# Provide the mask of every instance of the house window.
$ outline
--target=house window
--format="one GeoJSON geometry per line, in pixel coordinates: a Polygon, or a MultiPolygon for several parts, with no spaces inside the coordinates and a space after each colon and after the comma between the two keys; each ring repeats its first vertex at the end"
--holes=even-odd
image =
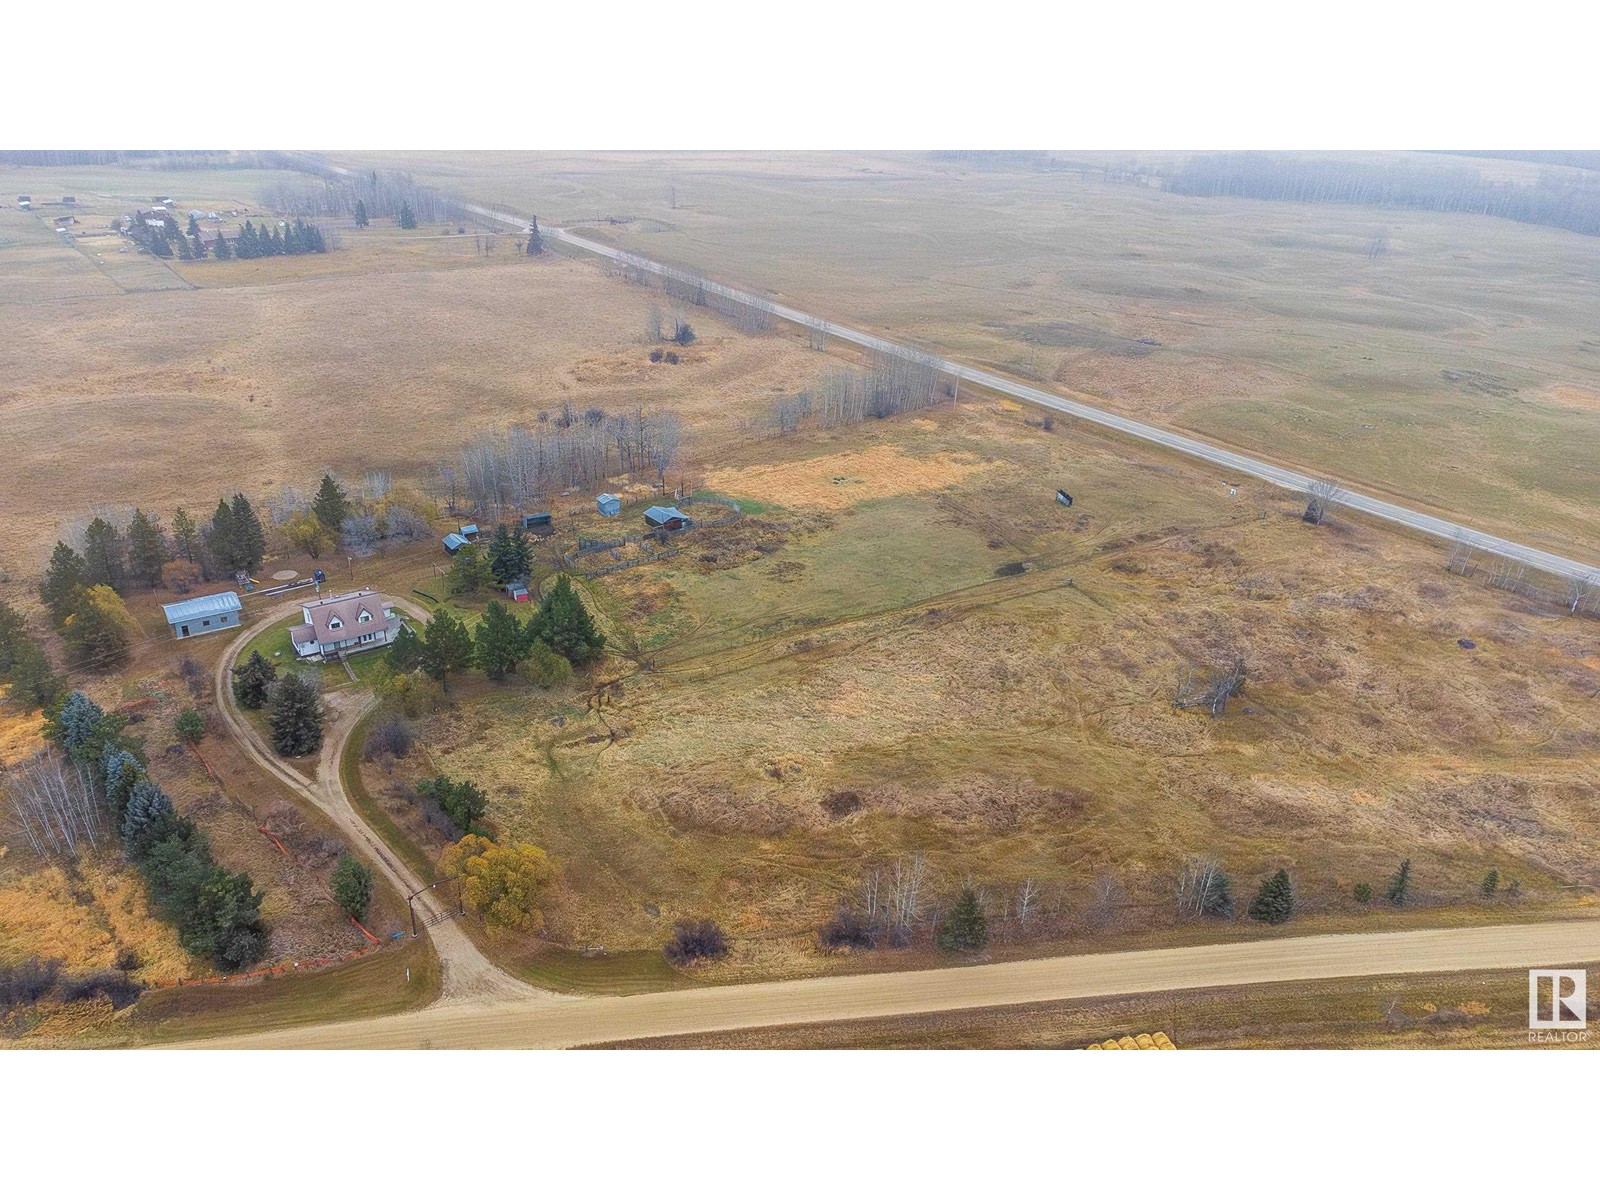
{"type": "Polygon", "coordinates": [[[209,619],[202,620],[202,627],[209,627],[211,623],[209,619]]]}
{"type": "Polygon", "coordinates": [[[329,620],[329,628],[335,630],[341,628],[343,623],[339,618],[335,617],[329,620]]]}
{"type": "Polygon", "coordinates": [[[362,609],[358,615],[358,623],[366,623],[372,621],[372,616],[369,611],[362,609]]]}

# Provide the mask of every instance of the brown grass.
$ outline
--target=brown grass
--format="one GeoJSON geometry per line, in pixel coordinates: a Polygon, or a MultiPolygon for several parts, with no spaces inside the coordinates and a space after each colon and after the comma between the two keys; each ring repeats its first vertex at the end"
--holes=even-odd
{"type": "Polygon", "coordinates": [[[865,500],[935,491],[959,483],[990,465],[963,454],[941,454],[913,457],[896,445],[878,445],[853,453],[823,455],[791,462],[714,470],[706,476],[706,484],[715,491],[798,509],[846,510],[865,500]]]}

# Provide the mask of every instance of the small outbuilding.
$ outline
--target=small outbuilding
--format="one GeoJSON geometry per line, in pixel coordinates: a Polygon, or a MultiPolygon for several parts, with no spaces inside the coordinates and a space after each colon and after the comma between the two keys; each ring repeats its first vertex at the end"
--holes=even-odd
{"type": "Polygon", "coordinates": [[[442,538],[443,545],[448,554],[453,555],[462,548],[470,544],[467,538],[458,533],[449,533],[442,538]]]}
{"type": "Polygon", "coordinates": [[[531,601],[531,597],[528,585],[521,581],[514,581],[505,585],[505,591],[508,597],[515,603],[527,603],[531,601]]]}
{"type": "Polygon", "coordinates": [[[1067,507],[1071,507],[1074,502],[1073,496],[1064,489],[1058,489],[1056,493],[1056,498],[1059,503],[1067,507]]]}
{"type": "Polygon", "coordinates": [[[71,207],[77,204],[75,196],[71,195],[63,195],[61,202],[61,205],[71,207]]]}
{"type": "Polygon", "coordinates": [[[31,195],[22,194],[17,197],[18,208],[24,210],[31,210],[32,206],[31,195]]]}
{"type": "Polygon", "coordinates": [[[165,617],[175,639],[180,640],[226,629],[238,627],[241,602],[237,592],[229,591],[198,597],[163,606],[165,617]]]}
{"type": "Polygon", "coordinates": [[[475,524],[463,524],[459,529],[459,535],[469,542],[476,542],[480,535],[479,525],[475,524]]]}
{"type": "Polygon", "coordinates": [[[670,532],[687,528],[691,523],[690,518],[674,506],[657,506],[649,507],[644,514],[645,523],[653,529],[664,529],[670,532]]]}
{"type": "Polygon", "coordinates": [[[548,512],[530,514],[524,514],[522,518],[522,528],[536,537],[546,537],[554,534],[552,514],[548,512]]]}
{"type": "Polygon", "coordinates": [[[619,516],[621,508],[621,499],[616,495],[607,493],[599,495],[596,501],[597,510],[600,516],[610,517],[619,516]]]}

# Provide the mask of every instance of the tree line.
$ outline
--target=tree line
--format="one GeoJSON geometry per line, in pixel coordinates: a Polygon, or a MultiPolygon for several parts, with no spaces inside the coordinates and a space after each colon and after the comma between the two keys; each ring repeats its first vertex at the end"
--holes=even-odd
{"type": "Polygon", "coordinates": [[[675,413],[648,413],[641,407],[616,416],[594,406],[580,413],[566,406],[553,418],[545,412],[534,426],[514,425],[502,435],[481,435],[462,449],[456,459],[438,464],[434,486],[440,502],[453,512],[462,506],[488,516],[542,504],[549,495],[572,488],[586,488],[619,472],[650,473],[661,483],[677,460],[683,441],[683,425],[675,413]]]}
{"type": "Polygon", "coordinates": [[[259,193],[262,204],[275,211],[309,216],[356,217],[358,224],[375,217],[399,219],[408,212],[414,228],[416,222],[457,221],[465,218],[465,211],[458,200],[434,188],[418,184],[405,172],[372,170],[349,176],[329,172],[317,183],[276,182],[263,187],[259,193]]]}
{"type": "Polygon", "coordinates": [[[7,772],[2,786],[14,822],[38,855],[70,860],[115,841],[145,879],[153,908],[177,929],[180,942],[190,954],[211,959],[220,970],[238,970],[258,960],[266,951],[266,931],[259,913],[262,898],[247,874],[229,872],[214,860],[204,834],[188,819],[177,814],[169,796],[147,775],[141,743],[125,734],[125,719],[106,712],[84,693],[73,691],[49,710],[44,731],[51,748],[7,772]]]}
{"type": "Polygon", "coordinates": [[[1496,182],[1469,167],[1448,167],[1400,161],[1373,163],[1312,159],[1257,153],[1195,155],[1162,180],[1167,191],[1192,196],[1233,196],[1304,203],[1340,203],[1430,211],[1475,213],[1534,224],[1551,226],[1591,236],[1600,236],[1600,178],[1546,173],[1533,183],[1496,182]]]}
{"type": "Polygon", "coordinates": [[[433,614],[419,635],[405,625],[388,648],[388,663],[397,677],[419,673],[434,681],[446,693],[452,676],[476,667],[497,682],[524,671],[537,686],[550,687],[570,677],[574,669],[597,660],[606,642],[568,578],[563,575],[546,591],[537,610],[525,621],[498,600],[489,602],[475,631],[469,631],[461,620],[442,607],[433,614]]]}
{"type": "Polygon", "coordinates": [[[197,221],[192,215],[184,231],[172,215],[136,211],[126,233],[131,239],[157,257],[168,258],[176,257],[183,261],[202,260],[213,254],[218,260],[245,259],[327,252],[328,240],[321,228],[298,218],[281,226],[263,223],[259,228],[248,219],[232,240],[219,232],[208,246],[197,221]]]}

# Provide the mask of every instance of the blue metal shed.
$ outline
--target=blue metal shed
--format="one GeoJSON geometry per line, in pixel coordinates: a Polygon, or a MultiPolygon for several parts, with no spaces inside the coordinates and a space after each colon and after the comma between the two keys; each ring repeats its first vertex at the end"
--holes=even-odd
{"type": "Polygon", "coordinates": [[[229,591],[163,605],[165,617],[174,637],[180,640],[238,626],[241,602],[237,592],[229,591]]]}
{"type": "Polygon", "coordinates": [[[620,515],[621,499],[616,495],[607,493],[599,495],[596,500],[597,510],[600,515],[609,517],[620,515]]]}
{"type": "Polygon", "coordinates": [[[446,552],[452,555],[469,543],[467,538],[458,533],[445,534],[442,540],[446,552]]]}

